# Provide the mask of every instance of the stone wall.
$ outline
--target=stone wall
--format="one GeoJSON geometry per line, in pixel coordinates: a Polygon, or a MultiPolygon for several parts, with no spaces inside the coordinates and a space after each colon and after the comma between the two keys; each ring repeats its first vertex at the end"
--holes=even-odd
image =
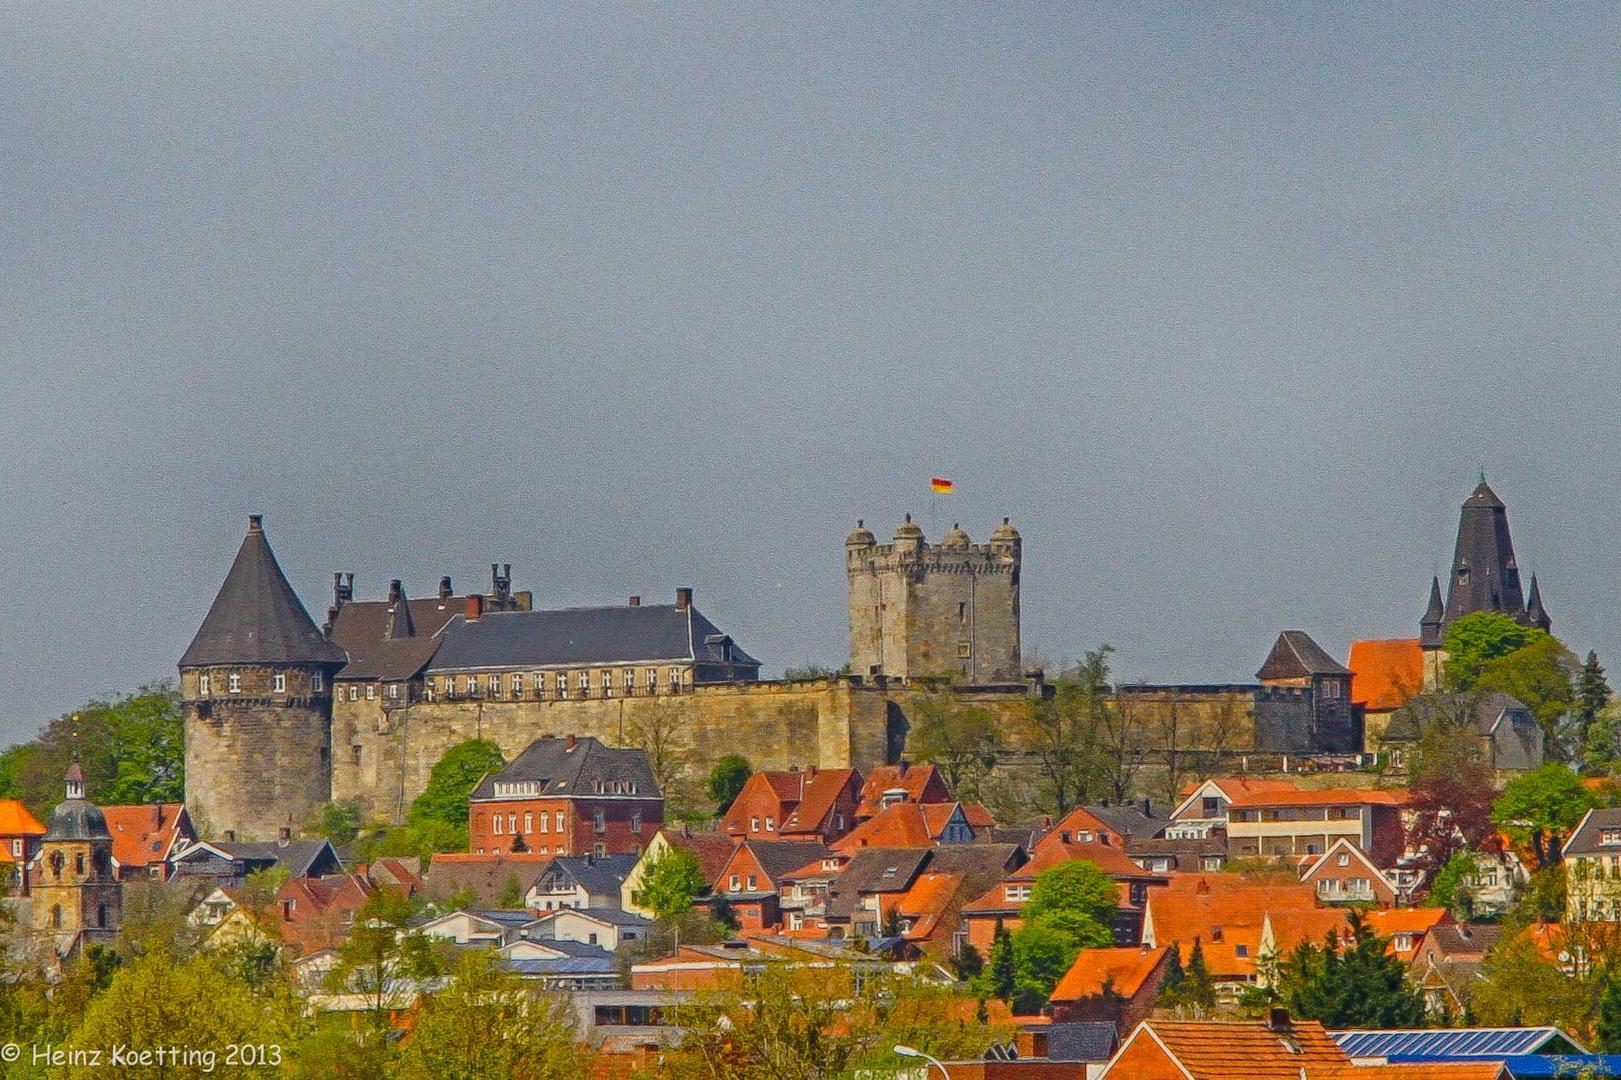
{"type": "MultiPolygon", "coordinates": [[[[240,667],[241,693],[220,693],[222,672],[214,674],[209,698],[198,698],[196,671],[182,672],[182,694],[185,723],[186,797],[188,810],[202,835],[221,840],[232,832],[241,841],[276,839],[284,826],[297,830],[330,798],[330,746],[329,697],[271,694],[274,671],[285,671],[289,692],[308,691],[310,673],[296,669],[240,667]]],[[[330,671],[324,673],[323,686],[330,687],[330,671]]]]}
{"type": "MultiPolygon", "coordinates": [[[[385,820],[402,820],[412,800],[423,790],[433,765],[452,746],[469,738],[493,739],[509,759],[542,735],[591,735],[615,746],[657,746],[674,755],[687,776],[703,776],[717,758],[729,753],[743,754],[757,771],[801,766],[869,768],[899,759],[905,744],[907,706],[919,691],[834,680],[701,686],[683,694],[588,700],[419,702],[385,711],[381,701],[336,702],[332,724],[333,756],[331,798],[359,800],[369,813],[385,820]]],[[[1025,700],[1021,691],[978,692],[967,696],[1006,715],[1025,700]]]]}

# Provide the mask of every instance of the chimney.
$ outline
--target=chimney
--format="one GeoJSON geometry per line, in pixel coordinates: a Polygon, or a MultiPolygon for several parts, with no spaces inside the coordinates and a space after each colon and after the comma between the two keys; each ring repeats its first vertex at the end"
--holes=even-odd
{"type": "Polygon", "coordinates": [[[909,767],[909,763],[907,759],[903,757],[897,761],[897,775],[903,779],[906,775],[907,771],[909,767]]]}
{"type": "Polygon", "coordinates": [[[353,600],[353,576],[352,572],[346,575],[342,572],[334,572],[334,607],[337,608],[353,600]]]}
{"type": "Polygon", "coordinates": [[[566,750],[571,751],[577,746],[577,736],[573,733],[569,733],[566,737],[566,750]]]}
{"type": "Polygon", "coordinates": [[[390,583],[388,595],[388,603],[394,604],[399,602],[403,595],[402,579],[392,579],[390,583]]]}
{"type": "Polygon", "coordinates": [[[1151,800],[1147,798],[1140,799],[1140,807],[1144,816],[1151,816],[1151,800]]]}
{"type": "Polygon", "coordinates": [[[510,564],[506,564],[503,572],[502,564],[492,563],[492,600],[499,604],[504,604],[510,596],[510,564]]]}
{"type": "Polygon", "coordinates": [[[1274,1007],[1268,1010],[1267,1029],[1274,1032],[1284,1033],[1292,1031],[1292,1022],[1288,1009],[1279,1007],[1274,1007]]]}
{"type": "Polygon", "coordinates": [[[676,601],[675,606],[677,610],[683,611],[687,610],[691,607],[693,598],[693,589],[689,587],[684,587],[676,589],[676,601]]]}
{"type": "Polygon", "coordinates": [[[438,591],[438,595],[441,600],[447,599],[453,595],[453,589],[450,577],[445,576],[440,579],[438,591]]]}
{"type": "Polygon", "coordinates": [[[634,608],[639,607],[641,602],[641,597],[638,595],[633,595],[629,597],[628,606],[634,608]]]}
{"type": "Polygon", "coordinates": [[[470,594],[466,599],[465,621],[469,623],[478,621],[483,614],[484,598],[481,594],[470,594]]]}
{"type": "Polygon", "coordinates": [[[249,532],[263,532],[262,528],[263,514],[249,514],[249,532]]]}

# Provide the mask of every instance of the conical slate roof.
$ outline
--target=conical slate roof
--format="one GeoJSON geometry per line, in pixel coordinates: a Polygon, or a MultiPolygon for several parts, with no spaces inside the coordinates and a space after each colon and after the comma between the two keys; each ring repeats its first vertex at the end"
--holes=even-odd
{"type": "Polygon", "coordinates": [[[346,653],[323,636],[288,583],[267,542],[259,515],[253,515],[244,541],[202,625],[180,661],[180,668],[232,664],[345,663],[346,653]]]}
{"type": "Polygon", "coordinates": [[[1444,622],[1448,626],[1459,618],[1476,612],[1498,612],[1524,622],[1526,617],[1526,607],[1506,516],[1506,507],[1483,479],[1462,505],[1444,622]]]}

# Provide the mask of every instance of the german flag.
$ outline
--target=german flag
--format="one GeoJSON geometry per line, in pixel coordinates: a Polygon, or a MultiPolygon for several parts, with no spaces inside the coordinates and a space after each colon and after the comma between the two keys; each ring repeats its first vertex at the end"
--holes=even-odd
{"type": "Polygon", "coordinates": [[[954,481],[950,479],[938,477],[931,477],[931,490],[935,493],[952,493],[954,490],[954,481]]]}

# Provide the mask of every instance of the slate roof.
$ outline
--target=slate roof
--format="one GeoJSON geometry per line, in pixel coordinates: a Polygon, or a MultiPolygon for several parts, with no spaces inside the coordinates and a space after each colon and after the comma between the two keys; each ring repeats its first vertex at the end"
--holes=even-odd
{"type": "Polygon", "coordinates": [[[1422,702],[1431,702],[1444,709],[1468,705],[1476,734],[1488,735],[1505,712],[1515,711],[1525,713],[1527,720],[1530,716],[1528,706],[1509,694],[1494,691],[1483,695],[1455,694],[1427,694],[1410,702],[1411,708],[1404,706],[1393,714],[1382,737],[1387,740],[1417,739],[1420,717],[1413,711],[1422,702]]]}
{"type": "Polygon", "coordinates": [[[829,916],[848,918],[852,915],[859,896],[877,893],[902,893],[908,890],[928,859],[930,852],[927,848],[868,848],[857,852],[830,886],[829,916]]]}
{"type": "Polygon", "coordinates": [[[1444,923],[1431,929],[1427,936],[1428,944],[1445,958],[1480,958],[1496,944],[1502,934],[1502,926],[1495,924],[1456,924],[1444,923]]]}
{"type": "MultiPolygon", "coordinates": [[[[331,639],[352,654],[390,636],[390,616],[395,604],[387,600],[372,601],[350,600],[340,605],[332,625],[331,639]]],[[[424,598],[407,599],[410,621],[417,637],[433,637],[455,617],[466,613],[466,596],[453,595],[442,598],[435,594],[424,598]]]]}
{"type": "Polygon", "coordinates": [[[1122,836],[1147,839],[1159,836],[1170,822],[1166,808],[1149,803],[1146,809],[1141,803],[1123,803],[1110,805],[1088,805],[1080,808],[1122,836]]]}
{"type": "Polygon", "coordinates": [[[1504,505],[1483,479],[1462,505],[1443,624],[1447,627],[1464,615],[1479,612],[1500,612],[1524,623],[1528,619],[1504,505]]]}
{"type": "Polygon", "coordinates": [[[1613,844],[1605,845],[1600,843],[1601,829],[1621,829],[1621,808],[1595,808],[1586,813],[1563,848],[1564,855],[1580,854],[1621,853],[1621,846],[1613,844]]]}
{"type": "Polygon", "coordinates": [[[692,661],[755,666],[759,663],[734,644],[728,660],[718,639],[726,635],[690,605],[683,610],[675,605],[644,605],[487,613],[473,623],[458,615],[442,631],[444,641],[428,670],[435,672],[664,661],[692,661]]]}
{"type": "Polygon", "coordinates": [[[1284,630],[1255,677],[1262,680],[1305,677],[1325,675],[1350,675],[1351,671],[1335,660],[1303,630],[1284,630]]]}
{"type": "Polygon", "coordinates": [[[601,956],[548,959],[500,960],[497,965],[502,969],[520,977],[533,977],[614,974],[617,970],[617,963],[613,955],[597,949],[601,956]]]}
{"type": "Polygon", "coordinates": [[[325,861],[341,870],[342,865],[329,841],[322,839],[311,840],[294,840],[286,842],[219,842],[212,845],[233,858],[256,862],[269,862],[285,867],[292,878],[312,876],[311,869],[319,870],[325,861]]]}
{"type": "Polygon", "coordinates": [[[347,659],[345,651],[322,635],[286,579],[266,539],[259,515],[253,515],[245,538],[201,626],[179,663],[180,668],[232,664],[344,664],[347,659]]]}
{"type": "Polygon", "coordinates": [[[1114,1023],[1105,1021],[1089,1021],[1037,1025],[1029,1029],[1045,1034],[1047,1043],[1047,1061],[1098,1063],[1108,1060],[1118,1046],[1118,1038],[1114,1023]]]}
{"type": "Polygon", "coordinates": [[[760,841],[745,840],[738,847],[747,847],[769,880],[775,884],[782,878],[812,862],[829,857],[833,853],[821,842],[792,840],[760,841]]]}
{"type": "Polygon", "coordinates": [[[351,653],[351,661],[333,677],[340,680],[355,679],[371,681],[402,681],[414,678],[424,670],[440,645],[440,638],[418,636],[379,640],[351,653]]]}
{"type": "Polygon", "coordinates": [[[558,915],[570,913],[585,916],[607,924],[634,928],[649,925],[651,921],[643,917],[617,909],[601,907],[587,907],[583,908],[563,908],[548,912],[538,916],[529,916],[533,922],[538,923],[555,919],[558,915]]]}
{"type": "Polygon", "coordinates": [[[639,860],[639,856],[627,854],[607,855],[553,856],[549,865],[562,871],[590,894],[618,896],[622,885],[632,869],[639,860]]]}
{"type": "Polygon", "coordinates": [[[707,882],[712,885],[717,879],[733,852],[735,844],[731,837],[719,832],[694,831],[688,832],[676,827],[667,827],[662,830],[665,838],[670,844],[690,852],[698,861],[707,882]]]}
{"type": "Polygon", "coordinates": [[[607,789],[611,794],[613,781],[635,781],[635,797],[659,798],[661,793],[644,750],[637,748],[611,748],[591,736],[575,738],[571,747],[567,738],[547,737],[535,740],[510,763],[497,773],[484,777],[470,797],[476,801],[496,799],[497,783],[532,781],[540,783],[539,797],[576,797],[596,795],[596,782],[600,780],[609,785],[607,789]]]}
{"type": "Polygon", "coordinates": [[[493,906],[505,892],[508,879],[515,876],[521,891],[530,888],[554,857],[536,854],[473,855],[457,853],[452,855],[439,855],[433,859],[425,876],[428,895],[440,899],[446,899],[464,888],[470,889],[482,904],[493,906]]]}

